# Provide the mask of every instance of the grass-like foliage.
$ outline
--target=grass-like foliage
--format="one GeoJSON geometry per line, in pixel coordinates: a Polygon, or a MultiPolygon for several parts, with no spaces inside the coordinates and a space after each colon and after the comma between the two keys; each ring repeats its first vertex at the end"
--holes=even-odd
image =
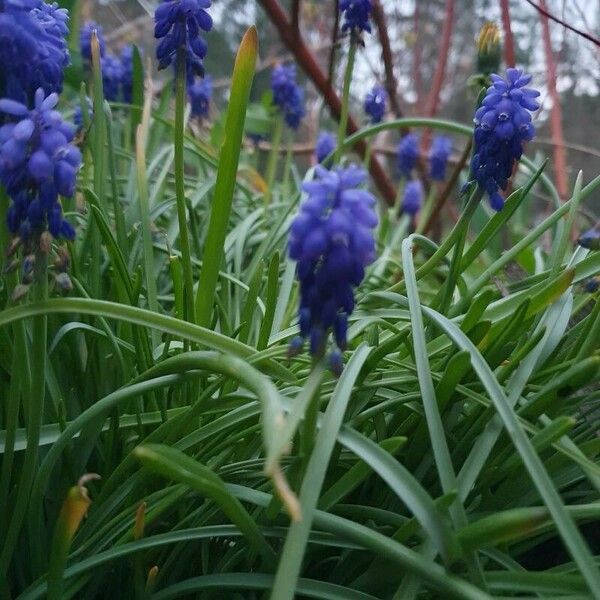
{"type": "MultiPolygon", "coordinates": [[[[350,321],[342,375],[336,380],[323,361],[302,353],[288,358],[288,346],[298,332],[295,263],[287,258],[287,231],[300,202],[302,178],[310,181],[288,159],[268,191],[256,170],[256,151],[241,142],[257,50],[255,30],[245,36],[236,63],[223,132],[214,147],[185,126],[182,89],[167,85],[156,100],[142,85],[142,62],[135,52],[133,105],[105,103],[96,59],[93,112],[84,111],[83,167],[78,180],[79,204],[65,203],[65,212],[79,233],[68,245],[72,291],[61,295],[56,286],[15,299],[18,273],[5,273],[0,294],[0,456],[0,592],[3,597],[48,598],[310,598],[344,600],[435,598],[599,598],[600,440],[598,436],[600,303],[581,283],[600,274],[600,253],[572,244],[572,232],[585,226],[579,203],[598,192],[600,177],[583,186],[580,174],[567,201],[561,202],[542,165],[522,160],[504,209],[494,214],[473,186],[464,190],[461,215],[454,227],[442,223],[441,245],[418,233],[409,234],[407,221],[381,203],[376,262],[368,266],[350,321]],[[534,195],[541,191],[553,208],[535,221],[534,195]]],[[[473,128],[436,119],[401,119],[365,127],[337,150],[349,157],[353,145],[382,131],[432,128],[467,143],[473,128]]]]}

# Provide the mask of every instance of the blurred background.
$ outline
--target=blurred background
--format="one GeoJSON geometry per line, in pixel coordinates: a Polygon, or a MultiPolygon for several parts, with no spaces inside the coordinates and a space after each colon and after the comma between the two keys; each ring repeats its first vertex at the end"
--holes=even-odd
{"type": "MultiPolygon", "coordinates": [[[[568,196],[578,170],[582,168],[586,182],[600,172],[600,102],[600,47],[596,42],[600,36],[600,0],[378,0],[389,39],[396,93],[395,113],[406,117],[431,115],[471,123],[476,93],[466,84],[476,70],[477,53],[476,40],[482,25],[488,21],[495,22],[501,30],[503,66],[508,59],[532,74],[534,86],[542,91],[542,107],[535,120],[539,135],[526,153],[539,161],[544,155],[552,158],[552,168],[563,161],[566,167],[555,181],[562,196],[568,196]]],[[[270,68],[277,62],[292,60],[277,30],[264,11],[260,0],[214,0],[211,10],[216,26],[208,35],[209,51],[205,64],[214,81],[216,111],[224,104],[235,49],[247,25],[257,23],[261,45],[259,71],[253,93],[256,102],[268,88],[270,68]]],[[[75,3],[81,22],[92,18],[103,25],[108,46],[117,51],[126,43],[134,43],[143,49],[146,57],[153,56],[153,14],[157,0],[82,0],[75,3]]],[[[289,16],[297,9],[301,35],[325,73],[330,73],[334,89],[341,89],[342,69],[339,65],[343,57],[334,37],[337,0],[279,0],[279,4],[289,16]]],[[[352,90],[354,115],[361,121],[363,96],[373,84],[386,82],[378,22],[358,57],[352,90]]],[[[296,138],[298,154],[309,153],[320,128],[334,126],[320,95],[299,68],[300,80],[306,82],[307,116],[296,138]]],[[[381,134],[376,143],[381,154],[393,154],[398,134],[381,134]]],[[[597,196],[588,201],[585,209],[599,215],[600,200],[597,196]]]]}

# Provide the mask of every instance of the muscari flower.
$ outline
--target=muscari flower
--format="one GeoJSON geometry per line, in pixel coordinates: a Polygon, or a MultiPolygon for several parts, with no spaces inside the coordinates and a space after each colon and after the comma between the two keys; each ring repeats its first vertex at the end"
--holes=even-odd
{"type": "Polygon", "coordinates": [[[381,122],[385,113],[388,95],[386,91],[382,86],[376,85],[366,96],[364,106],[365,113],[370,117],[371,123],[375,124],[381,122]]]}
{"type": "Polygon", "coordinates": [[[70,58],[65,37],[67,29],[68,11],[59,8],[56,3],[48,4],[42,0],[2,0],[0,4],[0,96],[28,104],[32,102],[36,90],[40,87],[47,93],[62,91],[64,69],[69,63],[70,58]]]}
{"type": "Polygon", "coordinates": [[[531,112],[538,109],[539,105],[535,99],[540,93],[536,90],[525,87],[531,80],[531,76],[524,74],[522,70],[511,68],[506,70],[506,79],[493,73],[490,77],[493,83],[488,89],[480,107],[475,113],[474,152],[471,164],[471,173],[481,189],[488,194],[492,208],[498,211],[504,207],[504,200],[500,194],[499,189],[505,190],[515,162],[522,157],[524,143],[533,139],[535,135],[531,112]]]}
{"type": "Polygon", "coordinates": [[[369,20],[373,7],[371,0],[341,0],[339,7],[344,14],[344,22],[342,28],[344,32],[349,31],[353,33],[360,33],[364,31],[371,32],[371,28],[369,20]]]}
{"type": "Polygon", "coordinates": [[[123,82],[124,71],[121,59],[112,54],[106,54],[101,61],[101,65],[103,84],[104,98],[110,102],[118,101],[123,82]]]}
{"type": "Polygon", "coordinates": [[[184,49],[186,61],[186,74],[188,85],[192,85],[195,74],[202,77],[204,73],[203,60],[207,52],[207,44],[200,34],[201,30],[207,32],[212,29],[212,19],[206,10],[211,6],[211,0],[163,0],[155,12],[155,38],[161,40],[158,45],[156,53],[159,64],[159,70],[165,68],[174,63],[178,49],[184,49]]]}
{"type": "Polygon", "coordinates": [[[297,275],[300,285],[300,299],[299,316],[300,336],[294,339],[290,347],[290,354],[296,354],[301,348],[305,339],[310,338],[310,353],[318,358],[324,354],[331,329],[337,347],[330,356],[330,365],[337,374],[341,368],[341,351],[346,350],[348,319],[354,308],[354,288],[360,284],[364,276],[364,268],[376,258],[375,243],[372,230],[377,225],[377,217],[374,209],[375,199],[369,192],[358,187],[366,178],[366,171],[355,166],[330,170],[320,165],[315,168],[316,180],[304,184],[303,189],[307,196],[290,228],[289,247],[289,256],[297,262],[297,275]]]}
{"type": "Polygon", "coordinates": [[[589,293],[594,293],[600,289],[600,277],[591,277],[585,281],[584,286],[585,291],[589,293]]]}
{"type": "Polygon", "coordinates": [[[60,114],[54,109],[58,101],[58,95],[54,93],[46,97],[41,87],[35,94],[33,110],[29,110],[26,106],[11,99],[0,99],[0,111],[15,121],[0,127],[0,179],[12,201],[7,217],[9,230],[25,241],[40,235],[47,229],[54,238],[74,239],[75,232],[71,224],[63,218],[59,196],[70,197],[74,195],[77,172],[81,163],[81,152],[72,143],[75,128],[64,122],[60,114]]]}
{"type": "MultiPolygon", "coordinates": [[[[76,128],[76,131],[80,131],[84,125],[84,121],[82,108],[79,102],[74,109],[73,118],[73,122],[76,128]]],[[[93,104],[91,99],[87,95],[85,99],[87,107],[87,114],[91,119],[93,115],[93,104]]]]}
{"type": "Polygon", "coordinates": [[[412,215],[417,214],[421,208],[424,194],[423,187],[420,180],[412,180],[407,183],[404,190],[403,198],[401,207],[403,212],[412,215]]]}
{"type": "Polygon", "coordinates": [[[452,146],[452,141],[448,136],[435,136],[432,143],[429,157],[430,167],[430,176],[433,181],[441,181],[445,180],[447,162],[451,152],[452,146]]]}
{"type": "Polygon", "coordinates": [[[577,240],[578,244],[584,248],[594,250],[600,250],[600,226],[596,226],[596,227],[589,230],[581,235],[577,240]]]}
{"type": "Polygon", "coordinates": [[[403,176],[408,177],[415,166],[419,155],[419,142],[418,137],[414,134],[406,134],[401,140],[397,148],[397,165],[400,172],[403,176]]]}
{"type": "Polygon", "coordinates": [[[104,57],[106,47],[103,32],[103,28],[94,21],[88,21],[80,28],[80,50],[82,57],[88,64],[91,63],[92,58],[91,43],[93,31],[95,31],[97,36],[101,58],[104,57]]]}
{"type": "Polygon", "coordinates": [[[319,135],[316,143],[315,150],[316,157],[318,162],[321,163],[335,150],[337,142],[335,135],[328,131],[322,131],[319,135]]]}
{"type": "Polygon", "coordinates": [[[133,79],[133,46],[127,45],[122,49],[120,59],[121,57],[122,75],[122,93],[124,102],[128,103],[132,103],[133,79]]]}
{"type": "Polygon", "coordinates": [[[297,129],[305,113],[304,104],[304,91],[296,82],[296,70],[294,65],[278,65],[272,70],[271,86],[273,97],[273,104],[280,109],[288,126],[293,129],[297,129]]]}
{"type": "Polygon", "coordinates": [[[213,91],[212,78],[208,76],[204,79],[196,80],[192,85],[188,87],[188,95],[190,100],[192,116],[200,118],[208,115],[210,103],[213,91]]]}

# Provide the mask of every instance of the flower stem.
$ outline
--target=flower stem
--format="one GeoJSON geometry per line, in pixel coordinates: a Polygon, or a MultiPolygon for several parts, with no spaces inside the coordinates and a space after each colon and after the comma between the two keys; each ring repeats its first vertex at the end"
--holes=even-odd
{"type": "Polygon", "coordinates": [[[267,188],[264,197],[264,201],[265,207],[269,205],[271,198],[276,174],[283,128],[283,116],[279,114],[276,118],[271,143],[271,147],[268,159],[266,174],[267,182],[266,180],[267,188]]]}
{"type": "Polygon", "coordinates": [[[187,223],[185,195],[184,166],[184,124],[185,102],[186,72],[186,63],[185,50],[179,47],[176,58],[176,95],[175,118],[174,153],[176,201],[182,264],[184,277],[184,294],[185,320],[195,323],[195,310],[193,290],[193,277],[191,251],[187,223]]]}
{"type": "Polygon", "coordinates": [[[353,39],[352,39],[350,44],[347,63],[345,72],[343,92],[338,133],[338,142],[334,158],[335,163],[339,162],[341,155],[341,148],[346,137],[349,111],[349,103],[350,89],[356,53],[357,42],[353,39]]]}

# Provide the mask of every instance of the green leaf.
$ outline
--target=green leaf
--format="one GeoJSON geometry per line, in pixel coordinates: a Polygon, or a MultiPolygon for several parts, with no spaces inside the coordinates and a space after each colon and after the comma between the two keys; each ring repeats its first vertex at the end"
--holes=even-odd
{"type": "Polygon", "coordinates": [[[255,27],[250,27],[242,40],[235,62],[225,128],[226,132],[224,143],[221,149],[213,202],[203,256],[203,262],[196,299],[196,315],[198,324],[205,327],[210,326],[219,270],[223,256],[223,248],[229,222],[233,195],[235,187],[247,105],[253,80],[258,51],[258,35],[255,27]]]}

